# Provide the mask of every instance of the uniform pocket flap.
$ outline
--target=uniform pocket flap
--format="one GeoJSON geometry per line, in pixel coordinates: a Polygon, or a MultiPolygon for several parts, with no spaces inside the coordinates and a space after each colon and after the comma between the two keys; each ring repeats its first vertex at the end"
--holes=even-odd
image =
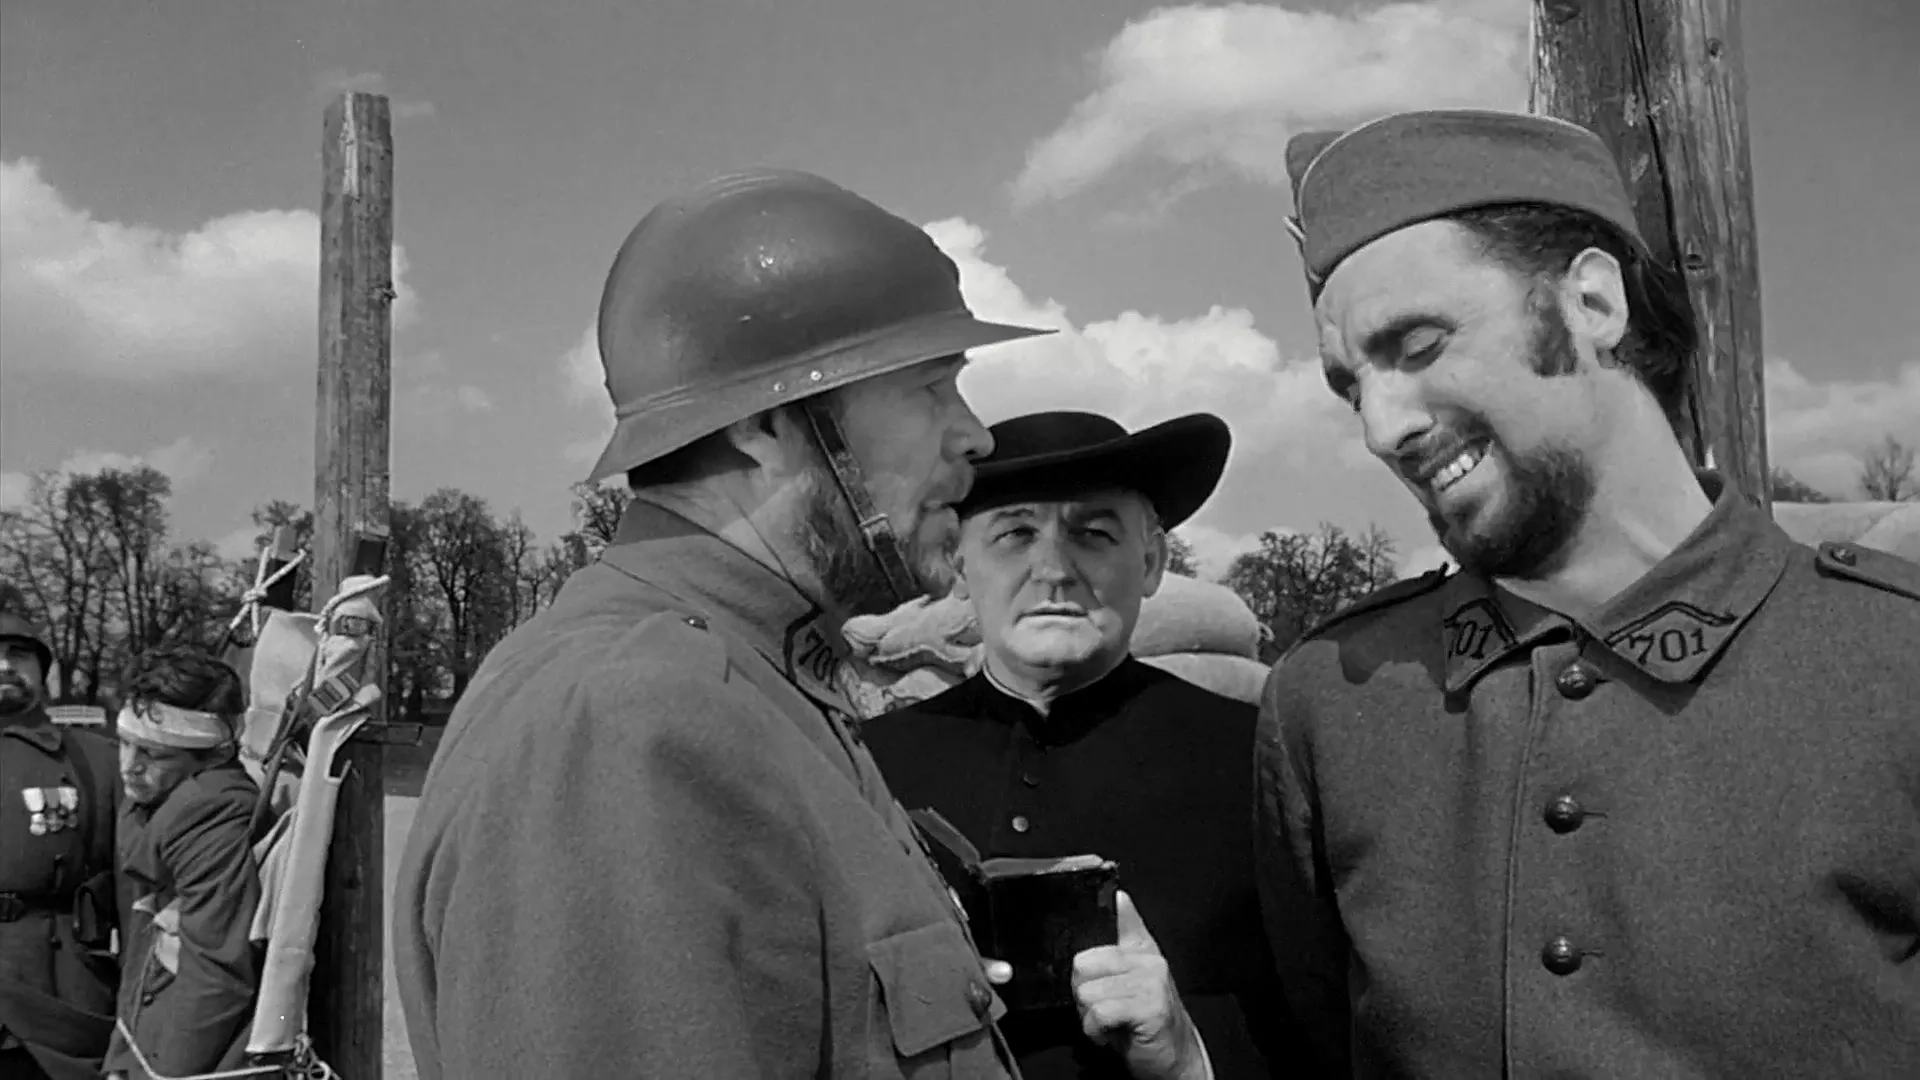
{"type": "Polygon", "coordinates": [[[882,939],[867,946],[869,961],[881,985],[883,1002],[897,1053],[909,1058],[984,1028],[995,1001],[979,963],[957,924],[941,922],[882,939]]]}

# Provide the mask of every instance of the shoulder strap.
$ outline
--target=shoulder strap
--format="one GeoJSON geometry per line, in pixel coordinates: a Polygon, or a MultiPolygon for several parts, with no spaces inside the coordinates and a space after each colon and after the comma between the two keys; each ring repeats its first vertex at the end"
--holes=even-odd
{"type": "Polygon", "coordinates": [[[1336,626],[1364,614],[1386,608],[1436,589],[1450,577],[1448,571],[1444,568],[1430,571],[1418,577],[1393,582],[1377,589],[1324,619],[1300,636],[1302,642],[1318,637],[1336,626]]]}
{"type": "Polygon", "coordinates": [[[1816,567],[1822,576],[1847,580],[1867,585],[1913,600],[1920,600],[1920,564],[1874,549],[1849,543],[1823,542],[1816,550],[1816,567]]]}

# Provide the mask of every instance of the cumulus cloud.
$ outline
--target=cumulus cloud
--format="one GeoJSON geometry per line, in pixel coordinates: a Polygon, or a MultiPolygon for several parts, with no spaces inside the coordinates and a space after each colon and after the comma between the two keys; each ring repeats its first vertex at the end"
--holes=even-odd
{"type": "MultiPolygon", "coordinates": [[[[140,453],[105,450],[82,449],[74,451],[50,471],[65,475],[83,475],[107,470],[128,471],[143,465],[149,466],[168,476],[176,492],[206,476],[215,460],[214,450],[188,435],[140,453]]],[[[0,473],[0,509],[23,505],[30,493],[32,478],[25,470],[0,473]]]]}
{"type": "MultiPolygon", "coordinates": [[[[310,211],[246,211],[213,219],[192,230],[175,233],[143,225],[101,220],[71,204],[43,176],[37,160],[0,161],[0,306],[7,314],[0,326],[0,351],[7,365],[137,379],[243,371],[274,372],[312,365],[317,329],[319,221],[310,211]]],[[[406,278],[405,252],[396,245],[394,323],[402,327],[414,317],[418,301],[406,278]]]]}
{"type": "Polygon", "coordinates": [[[0,472],[0,510],[15,508],[25,504],[30,494],[31,479],[28,474],[21,472],[0,472]]]}
{"type": "Polygon", "coordinates": [[[1769,457],[1773,464],[1785,468],[1801,480],[1826,493],[1843,499],[1860,498],[1858,479],[1861,454],[1889,434],[1911,446],[1920,446],[1920,361],[1907,362],[1888,380],[1812,381],[1792,362],[1775,358],[1765,368],[1769,457]]]}
{"type": "Polygon", "coordinates": [[[488,412],[494,408],[494,404],[489,395],[482,389],[470,384],[459,386],[455,392],[455,402],[462,411],[471,413],[488,412]]]}
{"type": "Polygon", "coordinates": [[[335,69],[323,73],[318,80],[321,90],[333,93],[348,92],[361,92],[388,95],[390,115],[395,120],[419,119],[434,116],[437,110],[431,101],[395,98],[390,93],[386,76],[376,72],[352,72],[342,69],[335,69]]]}
{"type": "Polygon", "coordinates": [[[583,414],[583,424],[562,450],[567,461],[590,466],[605,448],[615,426],[614,411],[606,389],[595,325],[590,322],[575,343],[562,354],[558,362],[564,376],[562,383],[566,399],[583,414]]]}
{"type": "Polygon", "coordinates": [[[1211,175],[1237,175],[1260,182],[1285,182],[1284,147],[1291,134],[1319,127],[1339,127],[1410,108],[1526,107],[1529,4],[1522,0],[1422,0],[1363,5],[1341,13],[1301,10],[1275,4],[1189,5],[1157,9],[1127,24],[1095,59],[1096,89],[1076,105],[1060,127],[1034,144],[1011,191],[1021,204],[1074,194],[1125,163],[1147,158],[1180,172],[1176,193],[1211,175]]]}
{"type": "Polygon", "coordinates": [[[962,376],[961,387],[988,424],[1026,412],[1067,408],[1103,412],[1133,430],[1191,412],[1212,412],[1229,422],[1235,442],[1222,485],[1198,517],[1180,528],[1205,570],[1220,570],[1264,529],[1311,529],[1343,495],[1394,495],[1392,483],[1365,452],[1350,413],[1326,388],[1317,357],[1285,357],[1245,309],[1214,306],[1202,313],[1171,317],[1130,311],[1077,324],[1057,301],[1029,297],[1004,268],[987,259],[985,231],[960,218],[927,225],[927,231],[960,268],[961,289],[971,306],[985,318],[1055,329],[1057,334],[982,349],[962,376]]]}
{"type": "MultiPolygon", "coordinates": [[[[1396,538],[1402,575],[1416,575],[1448,561],[1405,491],[1365,449],[1355,419],[1326,388],[1316,357],[1286,356],[1244,309],[1215,306],[1201,312],[1172,315],[1134,311],[1077,322],[1058,301],[1030,295],[1006,268],[990,260],[985,230],[957,217],[927,224],[926,231],[959,267],[961,289],[970,306],[984,318],[1053,329],[1052,335],[981,349],[961,378],[962,389],[987,423],[1042,409],[1067,408],[1105,412],[1132,430],[1193,411],[1214,412],[1234,430],[1235,445],[1220,488],[1197,517],[1177,530],[1192,546],[1203,571],[1217,575],[1264,530],[1307,532],[1327,520],[1353,531],[1378,522],[1396,538]]],[[[1920,364],[1910,365],[1892,382],[1812,382],[1784,362],[1769,367],[1770,422],[1775,459],[1817,485],[1851,494],[1856,452],[1888,431],[1920,433],[1920,364]],[[1842,463],[1823,471],[1824,454],[1842,463]]],[[[563,394],[582,419],[567,458],[583,465],[599,454],[614,423],[591,326],[554,360],[565,375],[563,394]]]]}

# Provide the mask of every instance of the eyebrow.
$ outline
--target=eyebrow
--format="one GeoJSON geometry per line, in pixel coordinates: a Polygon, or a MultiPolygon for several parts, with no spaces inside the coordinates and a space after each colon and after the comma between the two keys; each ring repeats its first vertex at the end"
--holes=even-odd
{"type": "MultiPolygon", "coordinates": [[[[1074,524],[1085,524],[1097,521],[1125,524],[1119,510],[1103,506],[1073,512],[1068,515],[1070,522],[1074,524]]],[[[1011,521],[1029,521],[1035,516],[1032,507],[1016,506],[994,510],[989,519],[990,523],[999,524],[1011,521]]]]}

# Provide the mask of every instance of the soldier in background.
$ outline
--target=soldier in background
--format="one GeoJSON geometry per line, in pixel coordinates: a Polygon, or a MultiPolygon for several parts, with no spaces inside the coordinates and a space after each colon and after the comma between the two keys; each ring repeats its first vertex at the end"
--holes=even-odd
{"type": "Polygon", "coordinates": [[[262,961],[249,935],[260,893],[251,819],[260,791],[237,756],[237,733],[247,705],[242,680],[231,667],[199,648],[175,647],[153,651],[137,659],[122,681],[118,727],[124,800],[120,872],[134,900],[118,1012],[119,1025],[105,1063],[110,1074],[137,1080],[208,1072],[240,1066],[262,961]]]}
{"type": "Polygon", "coordinates": [[[963,522],[954,561],[963,594],[977,614],[984,655],[980,672],[939,695],[869,721],[861,731],[904,806],[934,808],[987,858],[1095,855],[1117,862],[1122,889],[1119,943],[1077,955],[1076,1007],[1017,1009],[1003,1024],[1026,1080],[1122,1080],[1185,1075],[1240,1080],[1291,1075],[1303,1045],[1289,1023],[1261,925],[1246,824],[1252,814],[1254,705],[1222,696],[1136,658],[1132,647],[1141,606],[1161,587],[1168,560],[1167,532],[1190,518],[1212,495],[1226,466],[1231,440],[1226,423],[1208,414],[1187,415],[1132,434],[1104,415],[1047,411],[994,425],[995,451],[980,462],[974,489],[959,507],[963,522]],[[1163,1023],[1116,1025],[1104,1023],[1110,1000],[1123,993],[1167,1000],[1163,1023]]]}
{"type": "Polygon", "coordinates": [[[56,726],[46,712],[52,653],[43,635],[27,620],[23,598],[13,586],[0,583],[0,1075],[9,1080],[76,1080],[98,1077],[111,1032],[117,974],[104,951],[115,908],[111,880],[117,793],[112,743],[99,734],[56,726]]]}

